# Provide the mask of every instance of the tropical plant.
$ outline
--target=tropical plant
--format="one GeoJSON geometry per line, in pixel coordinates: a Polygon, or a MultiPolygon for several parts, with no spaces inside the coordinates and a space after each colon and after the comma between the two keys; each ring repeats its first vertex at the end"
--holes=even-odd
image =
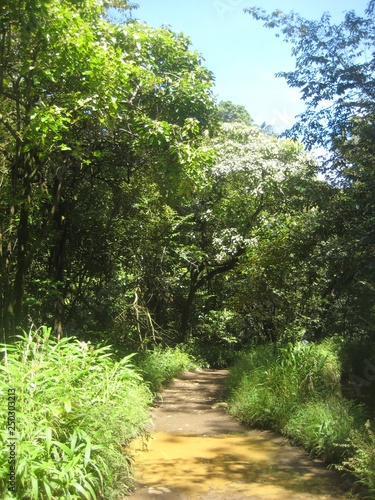
{"type": "MultiPolygon", "coordinates": [[[[52,338],[50,329],[26,332],[14,345],[2,345],[2,356],[0,386],[2,397],[7,396],[9,387],[13,389],[16,399],[16,484],[15,499],[85,498],[90,499],[103,498],[110,499],[127,490],[131,482],[129,454],[123,452],[132,437],[145,433],[151,394],[131,364],[132,354],[115,363],[110,347],[99,347],[71,338],[64,338],[58,342],[52,338]]],[[[2,424],[0,460],[0,478],[2,498],[14,498],[6,495],[9,470],[8,455],[7,412],[3,404],[0,415],[2,424]]]]}
{"type": "MultiPolygon", "coordinates": [[[[105,10],[112,3],[56,1],[46,3],[35,0],[34,4],[12,2],[2,9],[1,38],[0,129],[5,145],[0,149],[1,180],[1,232],[0,273],[1,284],[0,316],[2,332],[10,338],[29,315],[37,322],[39,311],[53,323],[56,335],[61,335],[64,321],[79,310],[87,319],[96,310],[95,298],[98,288],[110,288],[117,279],[120,257],[127,240],[122,224],[134,206],[139,184],[147,184],[172,201],[181,193],[190,191],[205,181],[201,166],[212,157],[206,148],[200,147],[203,135],[215,124],[216,109],[211,94],[212,74],[202,66],[200,56],[189,49],[190,39],[165,28],[155,29],[139,23],[113,24],[106,19],[105,10]],[[129,182],[135,178],[135,191],[129,190],[129,182]]],[[[116,7],[130,7],[126,2],[113,2],[116,7]]],[[[142,239],[142,231],[138,230],[138,240],[142,239]]]]}
{"type": "Polygon", "coordinates": [[[373,469],[368,454],[372,433],[367,436],[366,447],[357,433],[364,423],[364,409],[356,403],[342,398],[340,392],[341,365],[335,342],[326,341],[319,344],[301,342],[284,347],[275,345],[260,346],[243,355],[231,369],[227,384],[230,412],[241,421],[251,426],[276,430],[289,438],[295,443],[303,446],[306,450],[330,463],[352,465],[352,471],[356,467],[360,468],[365,478],[364,468],[369,482],[373,469]],[[357,463],[355,457],[360,447],[361,451],[357,463]]]}
{"type": "Polygon", "coordinates": [[[326,343],[318,345],[299,342],[282,347],[275,344],[261,346],[252,349],[249,353],[243,354],[231,369],[227,384],[231,412],[243,422],[255,426],[272,428],[282,432],[294,411],[307,401],[325,400],[338,394],[340,378],[340,363],[334,352],[334,348],[326,343]]]}
{"type": "Polygon", "coordinates": [[[352,431],[348,439],[349,443],[348,445],[352,451],[350,455],[338,469],[348,471],[355,474],[359,481],[367,487],[372,495],[375,493],[375,435],[370,421],[367,421],[363,427],[352,431]]]}
{"type": "Polygon", "coordinates": [[[199,364],[189,354],[177,346],[173,348],[163,348],[157,347],[138,356],[137,366],[143,378],[155,395],[165,384],[169,382],[175,377],[186,371],[198,368],[199,364]]]}

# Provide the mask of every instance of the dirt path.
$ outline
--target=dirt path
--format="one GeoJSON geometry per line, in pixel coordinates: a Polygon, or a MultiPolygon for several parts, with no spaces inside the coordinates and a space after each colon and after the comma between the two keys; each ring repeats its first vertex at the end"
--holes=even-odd
{"type": "Polygon", "coordinates": [[[133,443],[136,465],[137,488],[128,498],[132,500],[149,499],[190,500],[238,500],[242,499],[265,500],[340,500],[348,498],[349,483],[334,471],[325,469],[320,462],[311,460],[302,450],[288,445],[283,438],[270,432],[249,430],[239,424],[230,417],[223,399],[224,380],[227,374],[225,370],[206,370],[187,373],[172,382],[162,393],[161,401],[155,404],[152,414],[151,438],[147,445],[147,451],[142,450],[142,443],[133,443]]]}

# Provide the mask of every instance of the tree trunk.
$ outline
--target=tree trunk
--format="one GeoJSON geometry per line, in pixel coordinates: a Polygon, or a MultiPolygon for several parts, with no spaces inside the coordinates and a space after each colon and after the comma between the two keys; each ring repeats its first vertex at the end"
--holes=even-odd
{"type": "Polygon", "coordinates": [[[28,268],[27,257],[29,238],[29,222],[31,189],[30,174],[29,172],[30,168],[28,164],[25,164],[25,173],[23,185],[23,200],[21,208],[17,234],[17,245],[18,249],[16,265],[16,271],[13,289],[13,302],[14,320],[15,330],[22,324],[23,303],[25,279],[28,268]]]}
{"type": "Polygon", "coordinates": [[[193,304],[197,289],[193,286],[191,286],[188,296],[185,301],[183,307],[181,318],[181,341],[184,343],[189,341],[191,337],[190,324],[191,315],[192,309],[193,304]]]}
{"type": "Polygon", "coordinates": [[[56,246],[53,251],[54,271],[54,277],[58,292],[55,302],[54,313],[54,333],[59,340],[63,335],[64,311],[64,277],[65,255],[65,250],[67,238],[67,223],[65,215],[65,205],[63,201],[60,206],[55,218],[59,236],[56,246]]]}
{"type": "Polygon", "coordinates": [[[189,328],[190,326],[192,309],[196,293],[200,289],[208,283],[209,283],[214,276],[225,273],[233,269],[236,265],[241,255],[245,252],[245,248],[238,248],[237,252],[226,262],[221,264],[208,266],[204,263],[201,263],[192,267],[190,273],[190,287],[188,296],[185,301],[183,307],[181,319],[181,337],[183,342],[189,341],[191,334],[189,328]]]}

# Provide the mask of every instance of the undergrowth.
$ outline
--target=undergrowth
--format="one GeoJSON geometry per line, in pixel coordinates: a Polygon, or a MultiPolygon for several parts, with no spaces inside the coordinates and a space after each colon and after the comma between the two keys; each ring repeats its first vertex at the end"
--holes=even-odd
{"type": "Polygon", "coordinates": [[[24,500],[61,498],[68,499],[113,499],[126,492],[130,482],[130,458],[124,451],[126,444],[135,436],[144,433],[152,396],[150,391],[131,363],[132,355],[125,357],[119,362],[113,361],[110,347],[96,347],[75,338],[63,338],[58,342],[50,337],[50,330],[44,327],[41,331],[25,333],[16,344],[2,347],[3,358],[0,367],[0,396],[3,401],[7,401],[9,388],[16,396],[16,492],[12,494],[8,488],[9,462],[9,436],[7,428],[7,405],[2,403],[0,412],[0,498],[24,500]]]}
{"type": "Polygon", "coordinates": [[[354,471],[360,482],[366,486],[373,495],[375,499],[375,433],[368,420],[363,428],[359,429],[353,429],[350,434],[348,442],[348,446],[354,451],[350,455],[338,468],[341,470],[352,472],[354,471]]]}
{"type": "Polygon", "coordinates": [[[167,383],[182,372],[194,369],[198,367],[192,356],[178,347],[164,349],[156,346],[155,348],[137,356],[136,360],[136,364],[144,380],[148,385],[153,393],[158,392],[163,385],[167,383]]]}
{"type": "Polygon", "coordinates": [[[306,344],[302,342],[285,346],[269,345],[258,347],[242,355],[230,372],[226,386],[230,411],[232,415],[249,426],[276,430],[324,461],[336,464],[337,468],[350,471],[373,493],[375,493],[375,438],[370,422],[366,422],[365,413],[362,406],[341,397],[340,388],[341,366],[337,347],[334,341],[326,341],[319,344],[306,344]]]}
{"type": "Polygon", "coordinates": [[[148,411],[154,395],[164,384],[183,371],[197,367],[191,357],[180,349],[158,348],[140,355],[131,354],[116,361],[110,346],[98,347],[74,338],[64,338],[59,341],[52,339],[50,329],[43,327],[38,330],[23,334],[14,345],[1,345],[2,359],[0,366],[0,398],[6,402],[9,394],[16,396],[16,446],[15,493],[9,487],[9,477],[10,435],[7,427],[8,411],[7,404],[1,404],[0,412],[0,499],[34,500],[62,498],[66,499],[109,500],[122,498],[131,484],[131,458],[127,453],[127,444],[137,435],[147,436],[148,411]]]}

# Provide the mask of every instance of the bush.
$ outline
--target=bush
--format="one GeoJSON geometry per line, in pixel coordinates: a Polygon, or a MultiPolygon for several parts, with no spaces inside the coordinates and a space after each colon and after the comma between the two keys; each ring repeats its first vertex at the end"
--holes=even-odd
{"type": "MultiPolygon", "coordinates": [[[[373,365],[375,365],[375,341],[371,339],[354,338],[352,339],[342,339],[340,347],[340,357],[342,360],[343,370],[343,375],[344,379],[349,379],[352,374],[360,377],[364,377],[364,370],[366,366],[366,360],[373,365]]],[[[371,375],[374,375],[372,371],[371,375]]]]}
{"type": "Polygon", "coordinates": [[[352,430],[348,441],[352,452],[348,459],[345,460],[339,469],[348,471],[354,473],[358,478],[361,483],[367,487],[371,494],[375,495],[375,435],[370,423],[368,420],[361,429],[352,430]]]}
{"type": "Polygon", "coordinates": [[[285,399],[281,399],[274,394],[270,388],[265,387],[262,379],[262,375],[257,372],[250,377],[246,377],[240,386],[234,392],[229,402],[231,415],[232,414],[243,423],[254,427],[275,429],[279,429],[280,423],[283,419],[283,415],[288,412],[285,407],[285,403],[289,403],[285,399]]]}
{"type": "Polygon", "coordinates": [[[262,346],[242,356],[232,369],[227,381],[227,388],[230,412],[245,424],[279,431],[310,452],[328,462],[335,462],[338,469],[352,471],[371,492],[375,493],[375,435],[368,422],[363,430],[365,412],[363,407],[341,397],[339,389],[340,373],[340,365],[336,341],[325,341],[320,344],[306,344],[300,343],[283,347],[272,345],[262,346]]]}
{"type": "Polygon", "coordinates": [[[197,364],[190,355],[178,347],[163,349],[159,347],[156,347],[152,350],[148,351],[144,354],[140,354],[137,358],[136,364],[143,378],[148,384],[152,392],[155,393],[159,391],[163,385],[171,380],[176,376],[183,372],[197,368],[197,364]]]}
{"type": "Polygon", "coordinates": [[[311,401],[296,409],[290,417],[283,429],[284,434],[291,438],[295,443],[300,445],[328,463],[339,463],[353,451],[347,444],[349,438],[353,430],[358,427],[364,422],[362,408],[349,401],[337,397],[333,397],[322,401],[311,401]]]}
{"type": "Polygon", "coordinates": [[[229,368],[227,367],[233,366],[236,361],[241,355],[241,351],[237,350],[233,345],[223,346],[224,345],[208,344],[207,342],[199,341],[197,339],[193,339],[186,347],[186,352],[190,353],[193,358],[199,363],[199,365],[207,368],[218,369],[229,368]]]}
{"type": "Polygon", "coordinates": [[[321,345],[299,343],[295,345],[289,344],[285,347],[280,347],[273,345],[262,346],[242,356],[231,370],[227,382],[227,390],[229,394],[229,401],[232,414],[248,425],[271,428],[275,430],[282,431],[291,414],[305,401],[310,399],[331,396],[339,392],[340,370],[340,363],[332,351],[331,346],[327,343],[321,345]]]}
{"type": "MultiPolygon", "coordinates": [[[[16,430],[16,497],[2,493],[0,498],[16,498],[20,500],[62,498],[71,499],[84,498],[89,500],[99,498],[112,499],[125,492],[130,483],[129,459],[124,452],[124,446],[135,436],[143,433],[148,419],[148,408],[152,398],[150,392],[134,369],[130,362],[132,354],[115,363],[109,347],[94,347],[75,338],[64,338],[57,342],[50,338],[50,330],[44,327],[41,332],[25,333],[15,345],[6,345],[1,348],[4,356],[1,365],[0,392],[1,398],[7,398],[9,388],[16,394],[16,430]]],[[[8,460],[9,450],[7,430],[0,434],[0,491],[6,492],[9,470],[8,460]]],[[[3,404],[0,409],[0,429],[7,429],[7,410],[3,404]]]]}
{"type": "Polygon", "coordinates": [[[241,334],[245,329],[243,318],[238,314],[224,308],[223,310],[212,310],[199,316],[199,321],[192,338],[188,347],[193,356],[202,360],[202,364],[211,368],[224,368],[233,365],[238,356],[240,350],[243,346],[243,334],[241,334]]]}

